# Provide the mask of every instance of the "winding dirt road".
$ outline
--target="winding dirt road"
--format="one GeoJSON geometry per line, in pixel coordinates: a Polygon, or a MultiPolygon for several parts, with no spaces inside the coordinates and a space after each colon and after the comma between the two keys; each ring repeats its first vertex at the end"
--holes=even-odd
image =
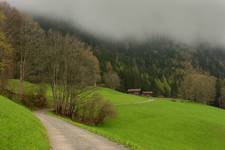
{"type": "Polygon", "coordinates": [[[36,116],[40,119],[46,128],[47,129],[50,142],[51,146],[53,150],[128,150],[122,146],[112,142],[100,136],[94,134],[75,126],[68,123],[64,121],[54,117],[48,115],[43,112],[39,111],[41,112],[35,112],[36,116]]]}

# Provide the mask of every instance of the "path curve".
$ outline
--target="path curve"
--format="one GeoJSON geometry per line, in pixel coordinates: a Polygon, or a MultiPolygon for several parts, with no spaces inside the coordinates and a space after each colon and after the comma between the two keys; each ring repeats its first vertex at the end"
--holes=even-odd
{"type": "Polygon", "coordinates": [[[131,105],[135,105],[140,104],[147,103],[155,101],[154,99],[150,99],[148,100],[134,103],[121,104],[117,104],[114,106],[122,106],[131,105]]]}
{"type": "Polygon", "coordinates": [[[64,121],[55,117],[47,115],[44,111],[38,111],[34,113],[41,121],[47,129],[50,142],[52,149],[53,150],[128,150],[122,146],[112,142],[107,139],[89,132],[64,121]]]}

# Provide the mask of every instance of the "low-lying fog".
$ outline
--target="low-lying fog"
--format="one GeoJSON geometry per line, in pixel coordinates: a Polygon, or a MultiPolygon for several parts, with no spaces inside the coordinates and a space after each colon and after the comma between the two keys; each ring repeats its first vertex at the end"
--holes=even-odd
{"type": "Polygon", "coordinates": [[[48,16],[49,17],[61,19],[70,23],[71,23],[90,34],[100,37],[104,37],[111,38],[115,40],[123,40],[130,38],[142,41],[156,34],[168,36],[187,43],[199,41],[204,41],[212,43],[225,45],[225,0],[6,0],[11,4],[21,10],[23,10],[36,15],[48,16]]]}

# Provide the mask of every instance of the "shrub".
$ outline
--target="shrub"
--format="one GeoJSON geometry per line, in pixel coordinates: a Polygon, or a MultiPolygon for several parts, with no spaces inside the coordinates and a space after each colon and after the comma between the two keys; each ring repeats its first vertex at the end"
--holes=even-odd
{"type": "Polygon", "coordinates": [[[24,95],[23,99],[22,97],[22,102],[26,105],[30,107],[42,108],[46,106],[47,104],[46,92],[47,90],[46,86],[42,85],[39,85],[38,88],[34,89],[36,90],[32,90],[26,95],[24,95]]]}
{"type": "Polygon", "coordinates": [[[116,112],[113,106],[109,101],[105,100],[102,96],[98,94],[95,94],[91,97],[86,99],[86,101],[82,103],[83,100],[80,100],[80,104],[77,105],[73,114],[72,119],[86,124],[93,125],[98,125],[102,123],[103,123],[106,118],[114,117],[116,116],[116,112]]]}
{"type": "Polygon", "coordinates": [[[19,94],[6,89],[2,90],[0,93],[1,95],[5,95],[4,96],[17,102],[19,101],[20,102],[24,105],[30,108],[42,108],[46,106],[47,104],[47,99],[45,95],[46,91],[45,87],[41,86],[40,86],[35,90],[28,91],[30,92],[21,96],[20,94],[19,94]]]}

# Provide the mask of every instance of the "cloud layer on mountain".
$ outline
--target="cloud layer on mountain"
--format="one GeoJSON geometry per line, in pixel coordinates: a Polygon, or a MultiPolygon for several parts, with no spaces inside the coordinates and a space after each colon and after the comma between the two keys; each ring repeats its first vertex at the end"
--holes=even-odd
{"type": "Polygon", "coordinates": [[[154,35],[161,35],[168,36],[181,41],[189,43],[199,41],[203,41],[212,43],[225,45],[225,0],[149,0],[6,0],[11,4],[19,9],[38,15],[61,19],[70,23],[88,33],[103,38],[108,38],[118,40],[134,39],[140,41],[142,41],[154,35]]]}

